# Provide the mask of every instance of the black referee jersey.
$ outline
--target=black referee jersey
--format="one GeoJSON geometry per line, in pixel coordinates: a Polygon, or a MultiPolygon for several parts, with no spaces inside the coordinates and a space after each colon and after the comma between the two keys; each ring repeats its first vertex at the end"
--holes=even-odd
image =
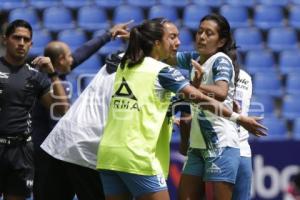
{"type": "Polygon", "coordinates": [[[6,62],[2,56],[0,59],[0,136],[10,136],[27,135],[31,134],[31,112],[33,108],[35,103],[40,97],[48,92],[51,84],[46,75],[41,73],[26,63],[22,66],[13,66],[6,62]]]}

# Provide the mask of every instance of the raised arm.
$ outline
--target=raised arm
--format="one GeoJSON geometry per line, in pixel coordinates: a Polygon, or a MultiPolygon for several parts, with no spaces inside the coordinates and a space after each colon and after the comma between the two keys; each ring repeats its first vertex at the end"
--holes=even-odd
{"type": "Polygon", "coordinates": [[[73,61],[72,65],[72,69],[76,68],[79,65],[86,60],[100,49],[100,48],[113,39],[117,37],[121,38],[125,38],[129,37],[128,26],[133,21],[129,21],[129,22],[117,24],[107,31],[101,35],[94,38],[88,41],[78,48],[72,53],[73,61]]]}
{"type": "Polygon", "coordinates": [[[186,85],[180,92],[186,98],[197,104],[203,109],[208,110],[213,113],[217,115],[228,119],[239,124],[245,128],[245,129],[258,136],[266,135],[265,131],[268,129],[258,122],[262,119],[259,117],[249,117],[241,115],[230,110],[225,106],[221,103],[214,99],[210,97],[205,95],[198,90],[194,87],[190,85],[186,85]]]}
{"type": "Polygon", "coordinates": [[[60,116],[64,114],[65,114],[69,107],[69,102],[68,104],[67,96],[58,76],[54,69],[50,59],[49,57],[40,56],[35,58],[31,63],[47,73],[48,74],[51,81],[51,87],[50,91],[42,96],[41,99],[42,104],[49,109],[53,109],[55,115],[59,115],[60,116]]]}

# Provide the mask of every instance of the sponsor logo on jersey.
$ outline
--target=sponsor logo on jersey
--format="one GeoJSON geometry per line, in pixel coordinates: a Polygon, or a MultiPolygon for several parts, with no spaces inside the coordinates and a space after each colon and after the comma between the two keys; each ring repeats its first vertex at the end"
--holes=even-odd
{"type": "Polygon", "coordinates": [[[38,72],[38,70],[32,67],[28,64],[25,65],[27,66],[29,70],[33,71],[38,72]]]}
{"type": "Polygon", "coordinates": [[[0,78],[7,79],[9,78],[9,73],[4,72],[0,72],[0,78]]]}
{"type": "Polygon", "coordinates": [[[172,68],[169,68],[169,72],[170,72],[172,77],[177,81],[182,81],[186,79],[184,77],[179,70],[176,70],[172,68]]]}
{"type": "Polygon", "coordinates": [[[140,110],[139,107],[137,100],[137,99],[133,93],[126,80],[124,79],[126,78],[122,78],[122,82],[119,87],[115,93],[112,97],[112,103],[113,108],[118,109],[123,109],[130,110],[135,109],[139,111],[140,110]]]}
{"type": "Polygon", "coordinates": [[[29,179],[27,180],[26,181],[26,185],[28,188],[32,188],[33,186],[33,180],[29,179]]]}

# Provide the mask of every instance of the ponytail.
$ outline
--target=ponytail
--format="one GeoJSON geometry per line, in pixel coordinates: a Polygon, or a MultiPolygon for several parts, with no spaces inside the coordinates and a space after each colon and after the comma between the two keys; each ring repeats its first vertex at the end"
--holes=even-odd
{"type": "Polygon", "coordinates": [[[155,19],[156,20],[146,20],[140,25],[133,27],[130,34],[129,43],[124,55],[121,61],[121,65],[120,65],[123,70],[126,64],[128,68],[132,67],[137,64],[141,63],[146,56],[150,56],[151,53],[156,40],[162,41],[161,40],[164,34],[164,29],[163,25],[159,20],[155,19]]]}

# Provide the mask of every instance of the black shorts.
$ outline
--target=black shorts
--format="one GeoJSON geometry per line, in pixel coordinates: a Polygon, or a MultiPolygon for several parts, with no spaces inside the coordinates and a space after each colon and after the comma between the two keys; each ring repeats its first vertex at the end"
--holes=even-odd
{"type": "Polygon", "coordinates": [[[33,185],[34,168],[33,165],[33,145],[32,141],[25,141],[19,144],[0,144],[0,194],[4,194],[9,195],[30,197],[33,185]]]}
{"type": "Polygon", "coordinates": [[[37,150],[35,150],[35,166],[36,171],[34,181],[34,192],[33,192],[35,200],[73,200],[74,195],[76,194],[79,200],[104,200],[105,198],[100,177],[98,171],[85,167],[58,160],[49,155],[40,148],[37,150]]]}
{"type": "Polygon", "coordinates": [[[95,170],[85,167],[66,162],[64,162],[64,166],[67,172],[72,184],[78,199],[81,200],[104,200],[105,198],[103,187],[99,172],[95,170]]]}
{"type": "Polygon", "coordinates": [[[35,200],[72,200],[75,195],[73,188],[69,179],[66,171],[63,166],[62,162],[52,157],[45,152],[41,148],[37,148],[34,153],[35,171],[33,191],[33,195],[35,200]]]}

